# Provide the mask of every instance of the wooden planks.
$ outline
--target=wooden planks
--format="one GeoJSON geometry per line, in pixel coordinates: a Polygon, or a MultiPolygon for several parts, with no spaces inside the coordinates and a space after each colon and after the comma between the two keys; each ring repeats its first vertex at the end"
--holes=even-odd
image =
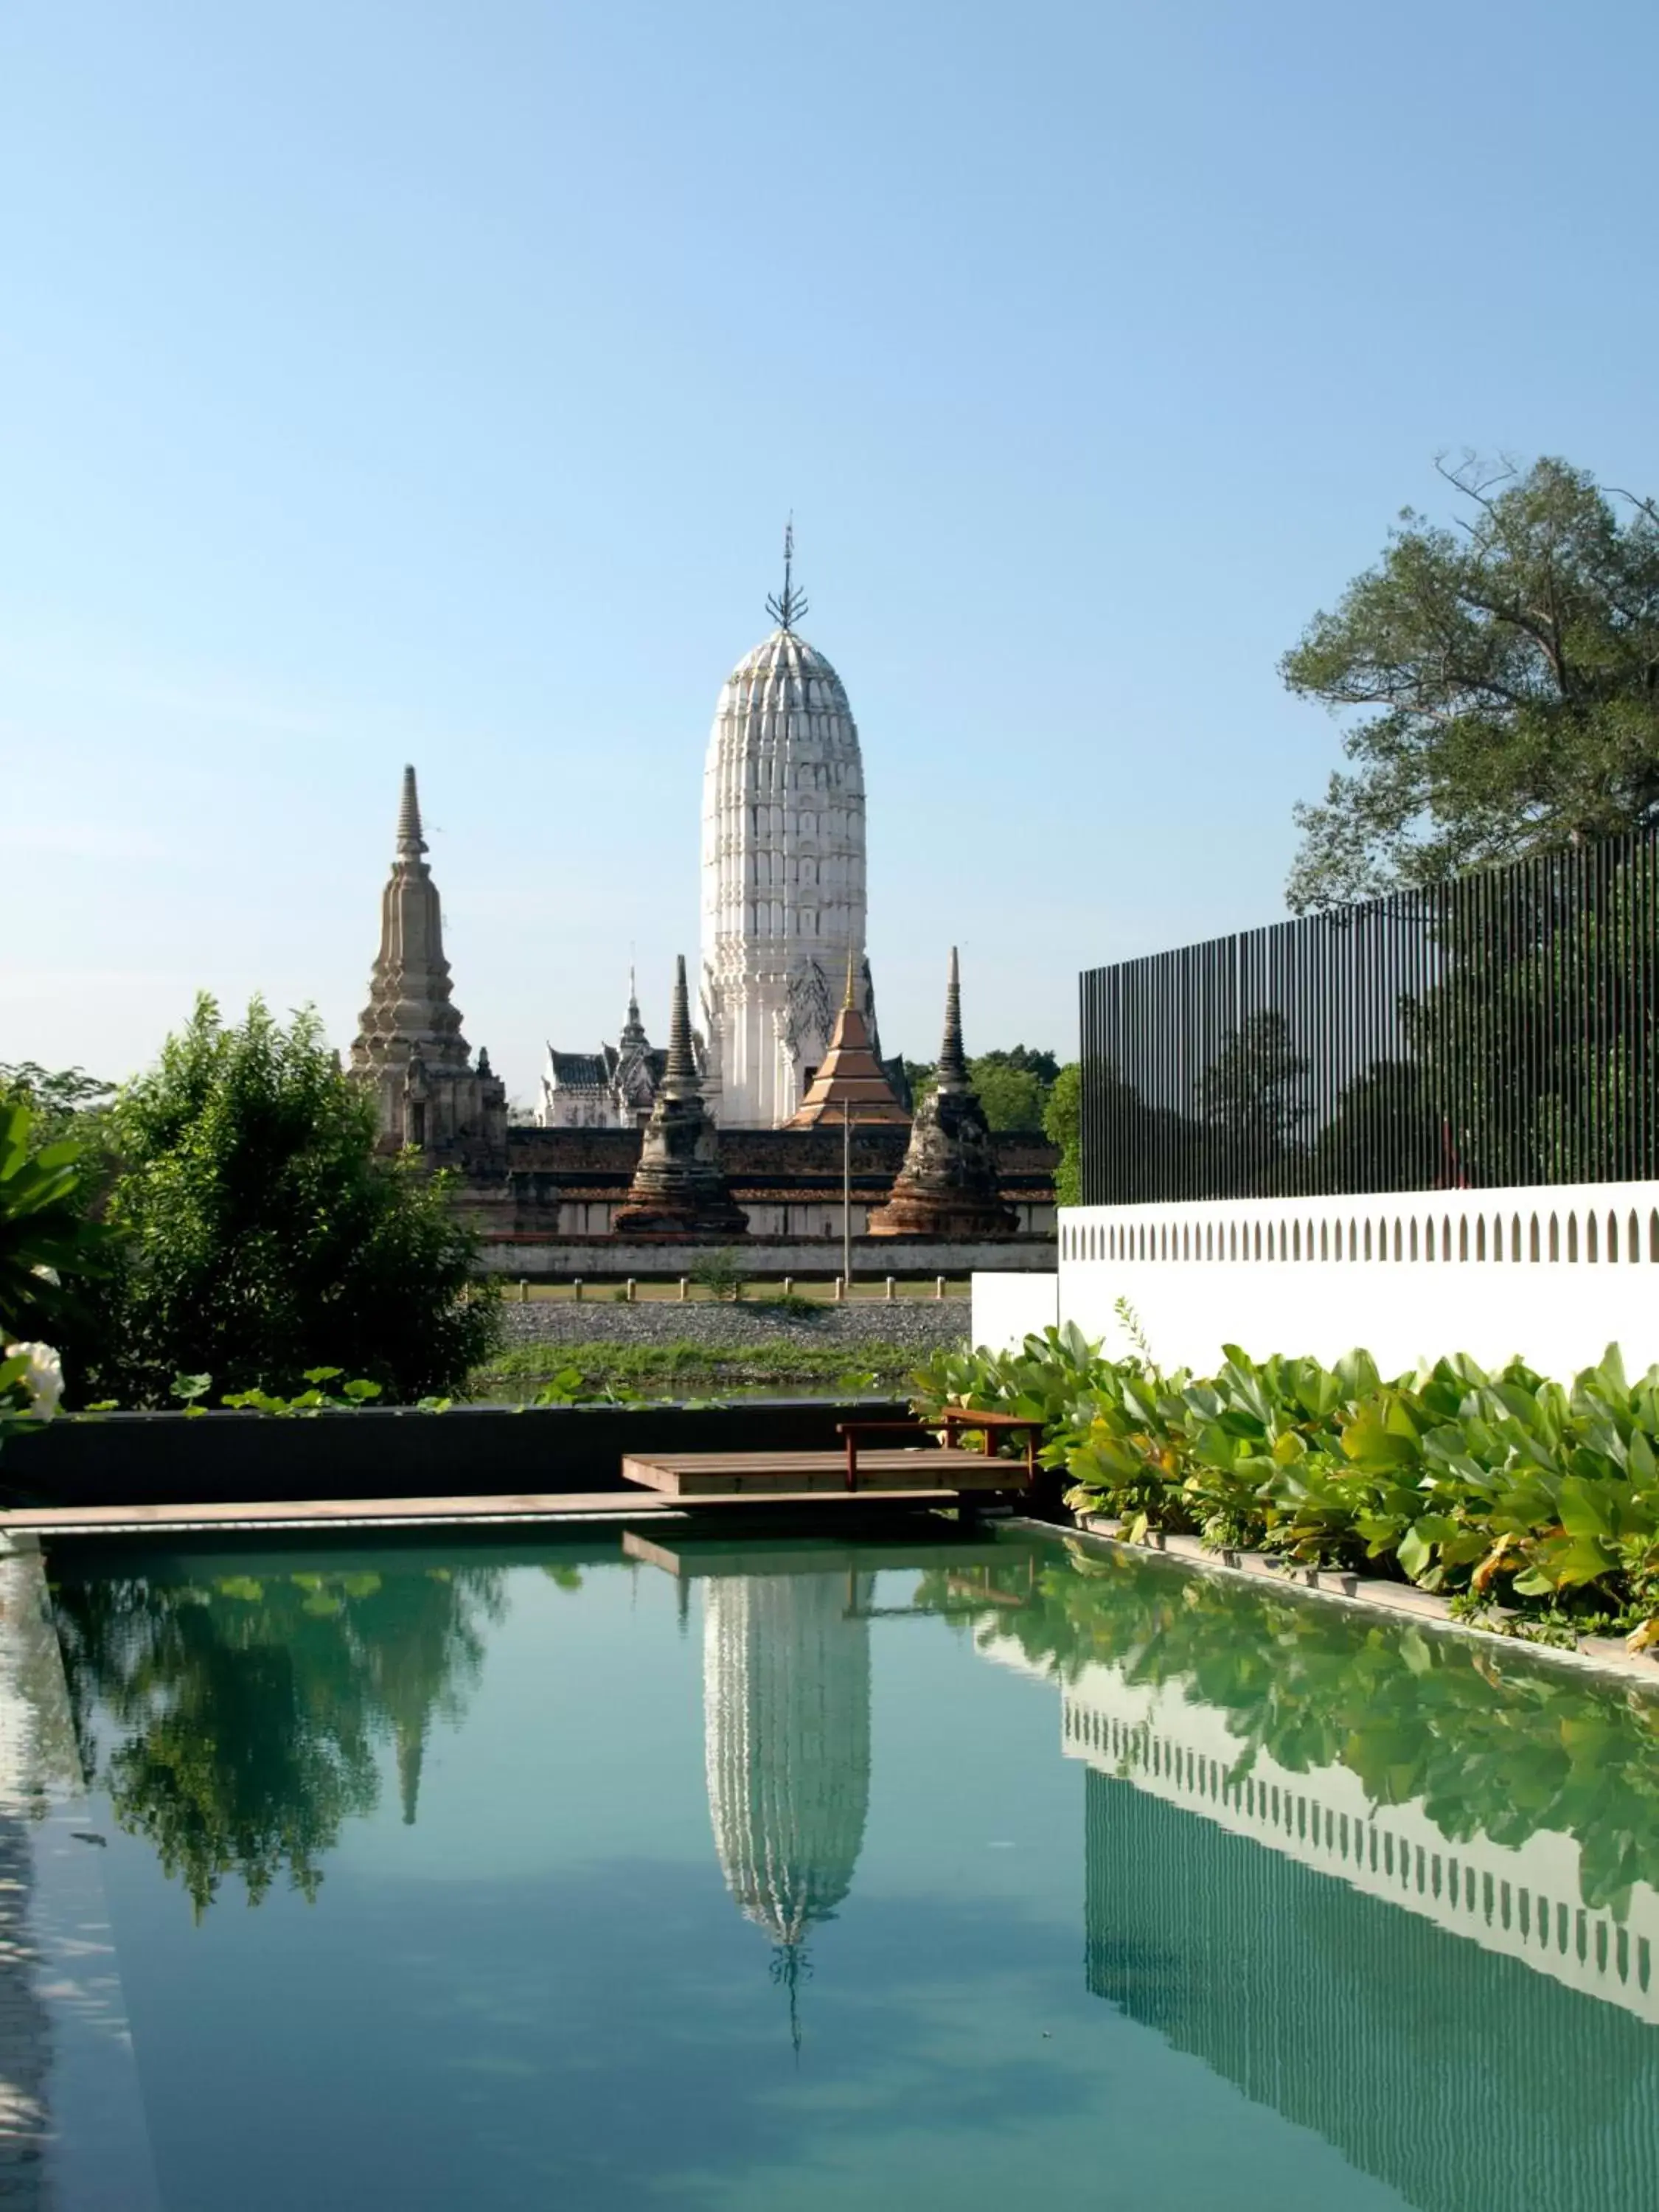
{"type": "Polygon", "coordinates": [[[915,1449],[861,1449],[858,1455],[854,1489],[849,1491],[845,1453],[818,1451],[759,1453],[630,1455],[622,1461],[624,1479],[678,1499],[768,1495],[955,1494],[963,1492],[1006,1492],[1022,1487],[1024,1470],[1018,1463],[985,1457],[976,1453],[928,1448],[915,1449]]]}

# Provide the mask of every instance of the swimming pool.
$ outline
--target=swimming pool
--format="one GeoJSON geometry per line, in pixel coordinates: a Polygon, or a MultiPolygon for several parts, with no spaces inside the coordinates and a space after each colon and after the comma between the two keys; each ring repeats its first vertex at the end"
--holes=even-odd
{"type": "Polygon", "coordinates": [[[1034,1533],[879,1542],[672,1540],[661,1530],[577,1543],[185,1550],[64,1544],[47,1563],[103,1883],[161,2202],[167,2212],[503,2207],[1100,2207],[1622,2212],[1659,2198],[1659,1713],[1638,1696],[1497,1648],[1034,1533]]]}

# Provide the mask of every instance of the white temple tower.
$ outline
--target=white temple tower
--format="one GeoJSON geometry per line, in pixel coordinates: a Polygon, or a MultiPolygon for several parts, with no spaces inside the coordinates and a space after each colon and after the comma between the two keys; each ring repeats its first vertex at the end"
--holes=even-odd
{"type": "Polygon", "coordinates": [[[871,1662],[867,1612],[875,1586],[869,1574],[718,1575],[707,1586],[703,1662],[706,1777],[712,1827],[722,1874],[738,1905],[773,1941],[773,1976],[788,1990],[792,2033],[799,2044],[798,1987],[811,1932],[834,1915],[850,1891],[866,1830],[871,1778],[871,1662]]]}
{"type": "Polygon", "coordinates": [[[866,834],[864,782],[858,733],[840,678],[824,656],[795,633],[807,601],[792,586],[793,537],[786,538],[784,591],[767,603],[779,626],[733,669],[720,696],[707,753],[702,816],[702,1009],[708,1049],[704,1096],[714,1119],[730,1127],[774,1127],[790,1118],[828,1044],[851,951],[866,1018],[874,1036],[874,1010],[866,952],[866,834]]]}

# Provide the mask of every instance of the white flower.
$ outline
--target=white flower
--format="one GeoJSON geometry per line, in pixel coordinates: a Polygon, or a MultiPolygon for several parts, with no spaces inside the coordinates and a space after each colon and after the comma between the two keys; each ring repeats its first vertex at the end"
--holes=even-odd
{"type": "Polygon", "coordinates": [[[30,1413],[42,1419],[51,1419],[58,1411],[64,1388],[60,1356],[55,1348],[40,1342],[18,1342],[4,1346],[4,1356],[8,1360],[21,1357],[28,1362],[25,1373],[19,1380],[28,1398],[30,1413]]]}

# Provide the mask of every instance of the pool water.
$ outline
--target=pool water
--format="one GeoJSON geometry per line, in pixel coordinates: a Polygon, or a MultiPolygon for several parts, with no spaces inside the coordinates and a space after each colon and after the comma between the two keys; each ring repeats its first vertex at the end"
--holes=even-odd
{"type": "Polygon", "coordinates": [[[574,1545],[196,1552],[60,1547],[49,1568],[160,2193],[166,2212],[448,2208],[1082,2208],[1294,2212],[1632,2212],[1659,2199],[1659,1707],[1527,1656],[1040,1534],[837,1543],[672,1540],[662,1531],[574,1545]]]}

